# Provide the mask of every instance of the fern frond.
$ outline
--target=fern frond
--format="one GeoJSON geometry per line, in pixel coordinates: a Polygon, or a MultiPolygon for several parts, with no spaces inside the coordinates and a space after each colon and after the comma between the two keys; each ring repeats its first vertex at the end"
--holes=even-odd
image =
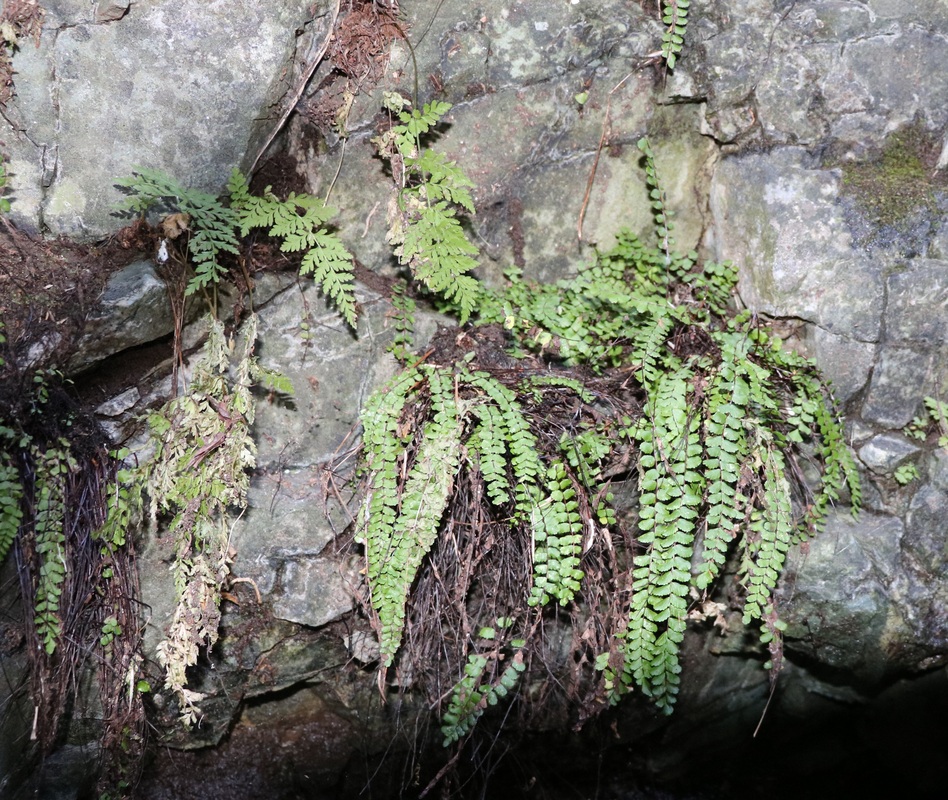
{"type": "Polygon", "coordinates": [[[665,191],[663,185],[659,180],[653,154],[649,140],[644,137],[637,142],[638,149],[643,153],[646,176],[654,219],[656,226],[656,234],[660,241],[660,245],[665,257],[666,267],[670,266],[673,256],[672,249],[674,245],[674,240],[671,235],[673,225],[671,221],[671,212],[667,205],[665,191]]]}
{"type": "Polygon", "coordinates": [[[474,257],[478,252],[477,248],[469,242],[453,210],[442,200],[429,207],[422,207],[416,218],[410,220],[404,231],[404,238],[398,251],[400,263],[409,266],[415,278],[436,294],[441,295],[458,306],[461,324],[465,323],[477,307],[480,292],[476,280],[468,274],[478,265],[474,257]]]}
{"type": "Polygon", "coordinates": [[[739,534],[748,513],[748,499],[741,491],[742,473],[749,451],[744,422],[748,415],[750,390],[740,370],[747,353],[747,340],[732,337],[722,344],[722,360],[708,392],[708,400],[704,423],[705,471],[707,487],[704,542],[695,580],[698,589],[707,589],[718,576],[725,562],[729,546],[739,534]]]}
{"type": "Polygon", "coordinates": [[[531,529],[533,544],[533,583],[528,601],[529,606],[543,606],[555,598],[563,607],[569,604],[579,589],[583,574],[580,568],[583,529],[575,490],[562,462],[556,461],[548,468],[546,476],[546,496],[542,501],[533,506],[531,517],[531,529]]]}
{"type": "Polygon", "coordinates": [[[634,558],[633,589],[628,625],[623,635],[624,669],[648,696],[666,713],[671,713],[680,682],[678,652],[685,631],[692,550],[696,524],[704,490],[704,479],[700,472],[701,458],[698,417],[690,413],[687,400],[688,388],[684,370],[661,378],[648,407],[647,422],[640,427],[640,456],[639,543],[647,547],[647,552],[634,558]]]}
{"type": "Polygon", "coordinates": [[[413,335],[415,320],[416,302],[406,294],[406,288],[404,282],[399,282],[393,288],[391,297],[393,308],[391,316],[394,320],[394,332],[392,340],[387,349],[399,361],[403,363],[407,361],[413,349],[413,335]]]}
{"type": "Polygon", "coordinates": [[[499,654],[493,653],[488,656],[478,653],[470,654],[464,669],[464,675],[453,687],[448,709],[442,717],[443,746],[447,747],[469,734],[488,706],[493,706],[515,689],[525,669],[525,665],[522,654],[518,648],[500,677],[493,682],[483,682],[483,677],[487,671],[489,662],[496,662],[499,654]]]}
{"type": "Polygon", "coordinates": [[[750,528],[744,539],[745,550],[740,570],[747,593],[743,608],[743,620],[746,625],[755,620],[763,620],[771,610],[771,598],[790,547],[793,533],[793,517],[789,484],[786,478],[784,459],[780,451],[772,447],[764,431],[758,431],[761,440],[758,451],[763,462],[763,491],[762,508],[752,515],[750,528]]]}
{"type": "Polygon", "coordinates": [[[203,288],[217,284],[227,272],[220,262],[221,253],[239,254],[235,229],[239,222],[234,210],[225,206],[213,195],[196,189],[187,189],[159,171],[137,167],[131,177],[118,180],[117,185],[128,188],[130,196],[123,207],[143,214],[152,209],[164,207],[188,215],[190,236],[188,248],[195,267],[195,275],[188,283],[185,294],[190,295],[203,288]]]}
{"type": "Polygon", "coordinates": [[[682,51],[687,24],[690,0],[665,0],[662,21],[667,27],[663,34],[661,52],[669,70],[673,70],[677,62],[677,57],[682,51]]]}
{"type": "Polygon", "coordinates": [[[499,407],[493,403],[485,402],[472,405],[471,414],[480,420],[475,427],[468,442],[469,449],[475,457],[485,483],[488,497],[496,507],[501,507],[511,501],[511,490],[507,459],[508,453],[506,443],[508,433],[504,416],[499,407]]]}
{"type": "Polygon", "coordinates": [[[292,193],[282,202],[267,188],[262,196],[250,195],[247,181],[240,171],[235,169],[228,184],[232,207],[236,213],[241,234],[245,236],[254,228],[265,228],[269,236],[282,239],[281,249],[284,253],[305,251],[300,268],[301,275],[312,275],[314,281],[334,304],[351,327],[356,328],[357,316],[352,257],[337,235],[324,228],[329,221],[338,211],[312,195],[292,193]]]}
{"type": "Polygon", "coordinates": [[[425,148],[417,158],[406,158],[406,166],[418,170],[422,176],[426,200],[433,204],[443,200],[451,204],[459,205],[471,214],[476,212],[470,191],[475,185],[455,162],[451,161],[442,153],[425,148]]]}
{"type": "Polygon", "coordinates": [[[459,410],[453,394],[453,378],[451,374],[427,366],[422,369],[427,374],[431,397],[433,416],[426,426],[416,459],[401,491],[399,513],[391,529],[391,538],[387,540],[374,531],[368,531],[366,546],[372,605],[378,615],[380,627],[379,639],[382,666],[390,666],[400,645],[405,622],[405,607],[409,590],[424,557],[435,541],[442,516],[452,489],[459,462],[461,431],[459,410]]]}
{"type": "Polygon", "coordinates": [[[507,436],[506,446],[509,453],[513,478],[515,506],[518,515],[521,519],[530,520],[535,504],[540,497],[539,482],[546,473],[546,469],[537,451],[537,443],[522,408],[513,393],[486,372],[465,373],[464,377],[473,387],[481,389],[494,403],[499,410],[503,428],[507,436]]]}
{"type": "Polygon", "coordinates": [[[41,641],[47,654],[53,654],[62,631],[62,621],[59,615],[60,598],[67,573],[64,490],[66,474],[78,467],[68,454],[57,448],[51,448],[35,455],[37,463],[34,505],[34,524],[35,548],[39,565],[34,607],[34,622],[37,634],[41,641]]]}
{"type": "Polygon", "coordinates": [[[22,505],[23,489],[18,470],[3,452],[0,456],[0,564],[2,564],[18,533],[23,516],[22,505]]]}

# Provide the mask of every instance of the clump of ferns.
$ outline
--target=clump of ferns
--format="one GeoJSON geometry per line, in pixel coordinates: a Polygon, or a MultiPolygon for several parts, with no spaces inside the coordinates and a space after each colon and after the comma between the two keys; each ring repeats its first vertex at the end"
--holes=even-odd
{"type": "MultiPolygon", "coordinates": [[[[607,486],[596,482],[587,461],[608,454],[582,440],[582,432],[593,427],[598,393],[607,398],[617,393],[621,379],[589,376],[583,384],[571,372],[551,373],[540,360],[525,361],[515,369],[498,368],[486,359],[454,362],[435,352],[423,363],[403,373],[386,392],[375,395],[363,414],[367,497],[357,524],[357,537],[366,546],[369,601],[378,622],[383,682],[390,667],[398,671],[397,683],[423,683],[432,702],[443,705],[446,742],[460,738],[487,706],[510,694],[530,663],[550,691],[564,691],[575,700],[585,683],[578,666],[563,687],[561,655],[550,651],[539,631],[545,623],[542,608],[556,601],[568,618],[609,601],[602,594],[604,582],[581,584],[580,562],[603,575],[615,572],[614,551],[603,538],[588,535],[612,515],[606,503],[607,486]],[[451,691],[461,681],[466,691],[451,691]]],[[[587,667],[605,642],[602,627],[591,626],[583,645],[587,667]]],[[[479,329],[461,340],[475,351],[490,331],[479,329]]]]}
{"type": "Polygon", "coordinates": [[[480,715],[521,683],[534,700],[563,677],[554,669],[556,647],[543,641],[555,617],[572,626],[568,696],[585,698],[579,718],[618,700],[636,686],[664,712],[671,713],[681,684],[679,653],[694,598],[713,591],[729,559],[737,559],[744,624],[759,624],[775,671],[781,665],[781,625],[773,594],[790,545],[820,530],[829,506],[847,493],[855,514],[860,502],[858,477],[831,400],[813,364],[791,351],[747,313],[734,314],[729,306],[737,273],[729,264],[697,264],[697,255],[674,252],[670,220],[647,141],[641,142],[660,243],[651,248],[629,233],[576,277],[553,285],[533,285],[514,272],[505,291],[483,294],[477,327],[454,338],[468,356],[442,358],[436,348],[369,400],[363,413],[366,496],[357,521],[357,537],[365,546],[369,604],[380,640],[381,680],[396,666],[400,683],[428,681],[429,698],[441,711],[445,744],[465,738],[480,715]],[[480,363],[478,342],[492,327],[506,329],[515,366],[480,363]],[[639,492],[632,526],[620,524],[610,502],[610,480],[631,479],[639,492]],[[795,463],[805,457],[821,477],[805,484],[795,463]]]}
{"type": "Polygon", "coordinates": [[[137,588],[133,543],[122,537],[105,538],[101,533],[117,464],[106,448],[106,437],[81,410],[57,371],[48,368],[20,374],[0,361],[4,390],[0,394],[0,560],[11,554],[15,559],[24,604],[27,648],[30,664],[30,691],[35,710],[31,739],[41,757],[49,754],[75,719],[94,701],[101,724],[100,750],[102,757],[99,787],[110,792],[133,781],[144,745],[145,718],[142,700],[141,608],[136,604],[137,588]]]}

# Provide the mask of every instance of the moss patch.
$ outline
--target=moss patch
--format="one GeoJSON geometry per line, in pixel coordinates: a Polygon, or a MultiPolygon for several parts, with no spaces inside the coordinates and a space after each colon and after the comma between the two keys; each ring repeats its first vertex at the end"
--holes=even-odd
{"type": "Polygon", "coordinates": [[[843,191],[854,199],[869,219],[877,225],[898,227],[919,210],[936,211],[934,164],[938,154],[934,137],[919,121],[889,135],[880,154],[872,160],[859,163],[845,163],[841,165],[843,173],[843,191]]]}

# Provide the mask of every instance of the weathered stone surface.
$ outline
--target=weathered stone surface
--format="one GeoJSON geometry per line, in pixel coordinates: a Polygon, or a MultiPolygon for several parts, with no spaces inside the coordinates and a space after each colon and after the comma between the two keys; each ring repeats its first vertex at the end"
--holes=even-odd
{"type": "Polygon", "coordinates": [[[859,457],[865,465],[874,471],[881,474],[888,474],[912,456],[919,452],[920,447],[903,436],[887,434],[874,437],[859,449],[859,457]]]}
{"type": "Polygon", "coordinates": [[[157,340],[169,334],[174,329],[174,320],[166,285],[157,274],[154,262],[150,259],[135,262],[112,276],[95,310],[87,319],[83,336],[70,366],[71,370],[78,371],[108,356],[125,349],[157,340]]]}
{"type": "MultiPolygon", "coordinates": [[[[216,192],[250,147],[250,141],[273,120],[266,119],[267,101],[295,52],[295,31],[305,24],[310,3],[299,0],[278,4],[164,0],[140,0],[116,20],[121,3],[58,2],[44,4],[48,11],[40,49],[25,45],[15,56],[17,97],[0,130],[10,157],[11,186],[16,199],[12,215],[19,225],[89,239],[117,229],[123,222],[111,214],[122,196],[112,184],[139,165],[163,170],[186,185],[216,192]]],[[[328,4],[323,1],[315,13],[321,16],[328,4]]]]}
{"type": "Polygon", "coordinates": [[[899,668],[890,658],[885,637],[896,613],[891,601],[891,586],[897,574],[904,524],[896,517],[863,511],[857,521],[843,513],[831,515],[825,532],[810,542],[806,552],[792,551],[789,556],[781,593],[781,613],[789,624],[786,639],[787,652],[803,654],[836,675],[857,684],[876,685],[899,668]]]}
{"type": "Polygon", "coordinates": [[[756,154],[724,160],[715,172],[711,190],[711,208],[715,229],[715,255],[719,260],[730,259],[741,267],[740,294],[749,307],[777,317],[795,317],[811,322],[835,335],[859,342],[877,342],[880,336],[884,303],[884,278],[880,262],[855,252],[836,199],[840,181],[835,173],[813,167],[810,158],[801,149],[781,148],[765,156],[756,154]]]}
{"type": "Polygon", "coordinates": [[[919,412],[924,396],[939,395],[941,387],[948,385],[948,262],[925,259],[914,259],[886,279],[887,301],[885,315],[886,344],[881,350],[878,364],[874,371],[863,409],[864,419],[893,428],[903,428],[919,412]]]}

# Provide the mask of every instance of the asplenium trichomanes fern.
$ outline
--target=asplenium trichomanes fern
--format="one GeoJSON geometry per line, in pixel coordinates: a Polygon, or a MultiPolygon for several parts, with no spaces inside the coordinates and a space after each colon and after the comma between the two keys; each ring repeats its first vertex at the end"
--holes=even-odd
{"type": "MultiPolygon", "coordinates": [[[[383,666],[391,666],[399,656],[411,597],[425,591],[419,577],[447,530],[456,542],[458,518],[471,517],[481,526],[500,513],[507,536],[521,539],[530,581],[507,596],[502,610],[528,642],[520,652],[525,665],[537,651],[534,635],[545,608],[555,603],[566,609],[620,595],[628,600],[625,613],[614,619],[595,606],[585,609],[607,628],[596,663],[602,680],[600,697],[613,702],[636,685],[669,713],[681,685],[679,655],[693,593],[712,592],[727,562],[733,558],[744,592],[743,621],[759,625],[779,667],[781,623],[772,597],[790,545],[820,529],[827,511],[846,487],[855,514],[860,501],[857,473],[826,391],[812,363],[785,349],[749,314],[733,314],[729,307],[737,272],[730,264],[697,264],[697,254],[673,251],[669,217],[648,142],[640,144],[655,208],[660,245],[651,248],[629,233],[575,278],[538,286],[511,272],[506,290],[483,294],[477,324],[505,328],[512,353],[524,358],[522,371],[474,369],[463,363],[415,366],[370,400],[364,415],[368,491],[358,527],[369,561],[367,573],[382,640],[383,666]],[[606,475],[630,472],[639,487],[637,522],[627,536],[609,505],[606,475]],[[802,443],[824,465],[821,481],[800,488],[790,467],[802,443]],[[631,567],[585,568],[589,557],[609,558],[613,541],[628,541],[632,540],[631,567]],[[552,395],[568,391],[574,405],[569,418],[552,417],[552,395]],[[562,426],[552,442],[543,424],[562,426]],[[469,503],[480,503],[483,511],[470,512],[469,503]]],[[[458,675],[444,726],[447,741],[465,735],[490,701],[481,676],[489,664],[482,645],[470,635],[452,661],[458,675]]],[[[481,596],[472,589],[460,602],[481,596]]],[[[497,547],[490,536],[479,546],[497,547]]]]}
{"type": "Polygon", "coordinates": [[[690,0],[663,0],[662,22],[666,27],[663,33],[662,40],[661,53],[669,70],[674,69],[679,55],[683,47],[687,24],[690,5],[690,0]]]}

